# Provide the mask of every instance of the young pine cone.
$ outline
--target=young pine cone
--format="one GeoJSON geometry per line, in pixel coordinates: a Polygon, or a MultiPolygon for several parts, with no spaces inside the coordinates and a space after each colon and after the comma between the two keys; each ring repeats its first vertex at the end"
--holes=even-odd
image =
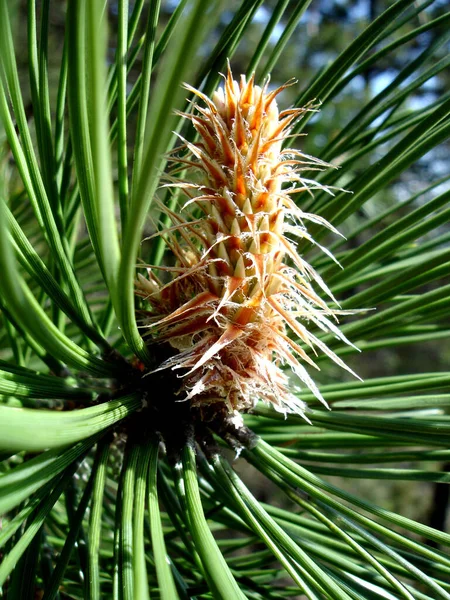
{"type": "Polygon", "coordinates": [[[305,404],[289,390],[294,386],[282,366],[286,364],[321,401],[326,403],[304,366],[317,367],[307,352],[319,349],[344,368],[349,368],[307,328],[311,323],[349,343],[333,322],[340,311],[330,308],[314,289],[318,288],[335,303],[335,299],[318,274],[297,252],[295,243],[286,236],[312,242],[305,225],[308,220],[337,231],[321,217],[303,212],[291,196],[325,187],[301,175],[303,171],[320,169],[328,165],[295,149],[282,149],[295,122],[309,109],[291,109],[279,112],[276,97],[287,85],[269,92],[267,80],[261,88],[242,76],[239,83],[233,80],[230,68],[224,83],[210,98],[190,86],[184,86],[202,101],[202,106],[194,104],[192,114],[179,113],[192,122],[199,140],[193,144],[185,140],[172,159],[179,171],[181,163],[186,174],[182,180],[172,177],[168,186],[180,188],[188,199],[178,213],[163,207],[173,225],[159,231],[177,259],[174,267],[147,267],[148,277],[139,276],[138,291],[150,304],[145,321],[153,341],[169,343],[175,353],[160,368],[182,369],[180,397],[201,408],[216,403],[230,412],[250,410],[259,399],[273,404],[278,410],[303,414],[305,404]],[[165,283],[155,273],[170,272],[170,281],[165,283]]]}

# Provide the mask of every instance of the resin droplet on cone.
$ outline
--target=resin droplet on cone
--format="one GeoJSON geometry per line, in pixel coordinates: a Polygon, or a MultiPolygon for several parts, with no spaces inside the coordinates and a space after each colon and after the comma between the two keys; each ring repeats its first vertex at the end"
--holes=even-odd
{"type": "Polygon", "coordinates": [[[281,367],[286,364],[320,400],[324,401],[304,365],[316,366],[309,355],[319,349],[344,368],[345,364],[307,328],[311,323],[349,343],[333,322],[340,311],[329,308],[313,287],[318,288],[335,303],[333,296],[315,270],[297,253],[295,239],[312,241],[304,224],[311,221],[336,230],[321,217],[302,212],[300,193],[325,188],[301,173],[329,166],[297,150],[281,148],[294,124],[307,109],[292,109],[279,112],[276,97],[286,86],[268,92],[268,80],[263,87],[255,86],[253,77],[235,82],[229,69],[224,85],[209,98],[189,85],[184,86],[201,100],[201,104],[193,104],[193,114],[179,113],[182,117],[191,121],[198,134],[195,144],[184,140],[171,159],[176,166],[167,186],[180,188],[187,199],[181,211],[175,212],[163,207],[173,225],[159,232],[177,259],[175,267],[164,269],[170,273],[170,281],[164,284],[156,274],[157,268],[148,268],[148,278],[139,275],[139,292],[150,304],[145,321],[153,342],[168,342],[175,352],[160,368],[182,369],[180,397],[199,407],[218,403],[230,412],[249,410],[259,399],[271,403],[279,410],[303,414],[305,405],[291,390],[294,383],[281,367]],[[182,165],[183,179],[175,178],[182,165]]]}

